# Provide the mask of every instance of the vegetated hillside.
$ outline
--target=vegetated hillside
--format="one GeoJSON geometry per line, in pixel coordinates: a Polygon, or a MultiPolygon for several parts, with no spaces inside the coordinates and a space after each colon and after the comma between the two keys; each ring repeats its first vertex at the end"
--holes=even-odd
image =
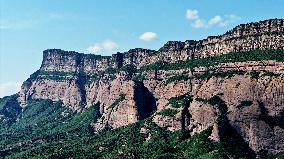
{"type": "MultiPolygon", "coordinates": [[[[196,158],[212,159],[227,158],[255,158],[255,154],[243,140],[238,136],[229,136],[235,133],[231,131],[225,139],[218,143],[213,141],[209,138],[212,131],[212,127],[210,127],[200,133],[191,136],[185,131],[180,130],[172,132],[158,126],[152,122],[150,118],[113,130],[103,130],[95,135],[90,127],[90,123],[96,121],[99,117],[97,111],[97,106],[95,105],[80,113],[74,113],[70,111],[57,102],[55,103],[49,100],[41,100],[39,101],[30,101],[19,115],[17,121],[10,122],[8,125],[1,124],[0,143],[0,156],[7,158],[95,158],[166,158],[177,158],[181,159],[196,158]]],[[[221,102],[219,98],[208,100],[208,102],[221,102]]],[[[273,158],[278,158],[284,155],[280,153],[273,158]]]]}
{"type": "Polygon", "coordinates": [[[157,51],[141,49],[132,49],[125,53],[119,53],[109,56],[88,55],[56,49],[44,50],[42,67],[23,83],[20,93],[0,100],[1,129],[0,154],[8,158],[134,158],[264,158],[283,157],[284,143],[284,70],[284,20],[273,19],[239,26],[221,36],[211,37],[204,40],[180,42],[169,42],[157,51]]]}
{"type": "Polygon", "coordinates": [[[96,121],[98,117],[96,105],[89,108],[85,111],[80,113],[73,113],[61,105],[61,103],[55,103],[49,100],[42,100],[38,101],[30,101],[19,115],[17,121],[10,122],[8,125],[1,124],[0,145],[1,150],[0,153],[2,157],[9,158],[67,158],[71,157],[78,158],[167,158],[218,158],[226,156],[237,158],[242,157],[247,158],[251,158],[255,156],[252,150],[243,142],[237,141],[236,145],[230,144],[231,140],[237,140],[237,138],[228,138],[228,140],[217,143],[212,142],[209,138],[213,127],[210,127],[199,134],[192,136],[182,131],[171,132],[165,129],[159,127],[151,121],[151,118],[113,130],[104,130],[94,135],[89,123],[96,121]]]}

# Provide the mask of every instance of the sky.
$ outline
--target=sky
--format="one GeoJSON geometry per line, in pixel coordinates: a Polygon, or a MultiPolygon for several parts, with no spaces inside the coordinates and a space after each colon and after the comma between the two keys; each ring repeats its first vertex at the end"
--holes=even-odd
{"type": "Polygon", "coordinates": [[[108,55],[118,52],[125,52],[132,48],[136,48],[159,49],[165,42],[175,40],[179,41],[192,40],[199,40],[211,35],[220,35],[231,29],[239,24],[274,18],[284,18],[284,0],[145,0],[141,1],[135,0],[26,0],[0,0],[0,97],[13,94],[19,91],[22,83],[31,74],[40,68],[43,50],[54,48],[85,53],[108,55]]]}

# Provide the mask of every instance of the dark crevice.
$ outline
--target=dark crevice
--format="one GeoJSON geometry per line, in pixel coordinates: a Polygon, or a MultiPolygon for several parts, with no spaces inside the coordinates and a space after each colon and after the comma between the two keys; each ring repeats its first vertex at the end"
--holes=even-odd
{"type": "Polygon", "coordinates": [[[115,57],[116,60],[116,64],[117,68],[121,68],[123,65],[123,55],[124,57],[123,53],[119,53],[115,54],[116,58],[115,57]]]}
{"type": "Polygon", "coordinates": [[[221,150],[224,155],[230,156],[234,158],[244,158],[251,159],[256,157],[256,155],[254,151],[250,148],[248,144],[243,138],[229,123],[230,122],[224,122],[220,125],[218,125],[219,132],[220,138],[220,146],[221,150]]]}
{"type": "MultiPolygon", "coordinates": [[[[100,107],[101,103],[99,102],[97,102],[94,106],[93,111],[95,112],[93,112],[95,117],[100,118],[102,117],[102,113],[100,111],[100,107]]],[[[95,121],[94,120],[94,122],[95,122],[95,121]]]]}
{"type": "Polygon", "coordinates": [[[192,99],[190,95],[190,99],[185,101],[184,106],[182,110],[181,117],[182,115],[181,125],[181,129],[183,133],[189,134],[188,130],[187,129],[188,125],[190,125],[190,120],[192,116],[191,115],[189,111],[189,109],[190,105],[193,100],[192,99]]]}
{"type": "MultiPolygon", "coordinates": [[[[192,128],[191,130],[189,130],[187,128],[190,124],[190,120],[192,116],[191,115],[189,111],[189,108],[193,99],[192,100],[193,94],[192,90],[193,86],[192,79],[190,79],[189,82],[189,92],[188,97],[189,95],[188,101],[187,99],[184,103],[184,106],[182,112],[181,129],[184,135],[190,134],[192,132],[192,128]]],[[[190,71],[190,72],[192,76],[194,71],[192,67],[191,66],[190,71]]],[[[194,54],[192,53],[191,55],[191,59],[194,59],[194,54]]]]}
{"type": "Polygon", "coordinates": [[[79,89],[80,93],[81,100],[80,102],[80,106],[83,107],[86,105],[86,95],[85,84],[87,83],[88,79],[87,75],[86,74],[85,72],[84,74],[84,67],[83,69],[84,63],[83,54],[77,54],[76,59],[76,64],[78,69],[77,72],[77,77],[75,81],[75,82],[79,89]]]}
{"type": "Polygon", "coordinates": [[[236,129],[232,127],[227,116],[228,112],[228,108],[225,102],[218,96],[214,96],[214,101],[212,104],[217,105],[220,112],[220,114],[217,120],[218,127],[219,131],[220,143],[220,148],[223,154],[223,155],[230,156],[233,158],[246,158],[250,159],[256,157],[256,154],[254,152],[243,138],[237,131],[236,129]]]}
{"type": "Polygon", "coordinates": [[[284,112],[282,112],[277,116],[270,116],[268,111],[265,107],[263,102],[258,101],[259,107],[261,111],[260,120],[261,120],[268,124],[271,129],[273,130],[275,126],[279,126],[280,128],[284,129],[284,112]]]}
{"type": "Polygon", "coordinates": [[[157,80],[158,78],[157,79],[158,75],[158,69],[153,70],[156,71],[154,73],[155,77],[154,75],[154,80],[157,80]]]}
{"type": "Polygon", "coordinates": [[[83,107],[86,105],[86,91],[85,86],[88,80],[88,76],[82,71],[80,69],[77,76],[77,80],[76,78],[75,82],[79,89],[80,93],[81,100],[80,102],[80,106],[83,107]]]}
{"type": "Polygon", "coordinates": [[[79,73],[78,76],[77,80],[75,81],[78,87],[80,92],[81,100],[80,104],[81,106],[85,106],[86,104],[86,94],[85,85],[87,82],[87,76],[83,73],[79,73]]]}
{"type": "Polygon", "coordinates": [[[137,81],[135,81],[134,95],[134,99],[137,106],[139,118],[139,120],[142,120],[147,118],[151,116],[151,113],[157,110],[156,101],[154,95],[145,87],[143,82],[137,81]]]}

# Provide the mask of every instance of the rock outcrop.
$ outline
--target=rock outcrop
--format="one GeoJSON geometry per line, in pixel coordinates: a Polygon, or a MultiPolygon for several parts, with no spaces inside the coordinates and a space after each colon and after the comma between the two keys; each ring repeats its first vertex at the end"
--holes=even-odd
{"type": "Polygon", "coordinates": [[[213,126],[213,131],[211,138],[216,141],[222,140],[224,133],[224,126],[228,127],[240,136],[255,152],[273,154],[284,150],[284,126],[284,61],[283,57],[284,43],[284,19],[273,19],[258,22],[240,25],[220,36],[212,36],[200,41],[189,40],[184,42],[170,41],[157,51],[137,48],[124,53],[118,53],[111,56],[104,56],[65,51],[58,49],[51,49],[43,51],[43,61],[40,69],[24,82],[18,98],[19,102],[23,108],[27,101],[33,99],[50,99],[54,101],[62,101],[64,105],[75,111],[83,111],[88,107],[95,104],[100,104],[100,119],[92,125],[95,131],[112,128],[116,128],[145,119],[151,116],[153,121],[158,125],[173,131],[182,129],[192,135],[213,126]],[[211,67],[206,64],[197,64],[192,61],[196,59],[203,60],[207,58],[209,62],[230,53],[230,58],[213,63],[211,67]],[[242,52],[248,57],[253,54],[250,60],[234,60],[233,55],[242,52]],[[263,53],[263,57],[249,51],[252,50],[268,50],[263,53]],[[267,56],[270,50],[279,50],[272,56],[267,56]],[[184,97],[190,98],[186,102],[182,101],[184,97]],[[190,61],[184,64],[180,61],[190,61]],[[160,69],[167,66],[167,69],[160,69]]]}

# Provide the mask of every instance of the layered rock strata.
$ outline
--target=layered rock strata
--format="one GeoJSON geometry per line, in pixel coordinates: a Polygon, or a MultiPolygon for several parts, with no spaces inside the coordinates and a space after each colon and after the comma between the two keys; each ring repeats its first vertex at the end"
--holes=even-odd
{"type": "Polygon", "coordinates": [[[50,99],[54,101],[62,101],[64,105],[75,111],[83,111],[88,107],[99,103],[101,117],[97,122],[92,124],[95,131],[111,128],[117,128],[152,116],[153,122],[172,131],[183,129],[192,135],[213,126],[212,139],[216,141],[222,140],[223,133],[221,121],[223,120],[243,138],[255,152],[276,153],[284,149],[283,130],[284,116],[284,59],[275,54],[275,59],[256,60],[259,56],[253,60],[243,61],[225,61],[209,66],[205,64],[201,66],[172,69],[158,69],[163,65],[170,65],[182,61],[209,58],[228,54],[232,54],[244,51],[255,50],[282,50],[282,55],[284,48],[284,19],[273,19],[258,22],[240,25],[220,36],[213,36],[206,39],[197,41],[189,40],[184,42],[170,41],[157,51],[144,49],[132,49],[127,52],[114,54],[110,56],[104,56],[65,51],[58,49],[51,49],[43,51],[43,61],[40,69],[24,82],[18,98],[19,102],[23,108],[26,102],[32,99],[50,99]],[[192,97],[190,102],[173,104],[174,99],[184,95],[192,97]],[[151,69],[144,69],[148,65],[160,61],[164,62],[151,69]]]}

